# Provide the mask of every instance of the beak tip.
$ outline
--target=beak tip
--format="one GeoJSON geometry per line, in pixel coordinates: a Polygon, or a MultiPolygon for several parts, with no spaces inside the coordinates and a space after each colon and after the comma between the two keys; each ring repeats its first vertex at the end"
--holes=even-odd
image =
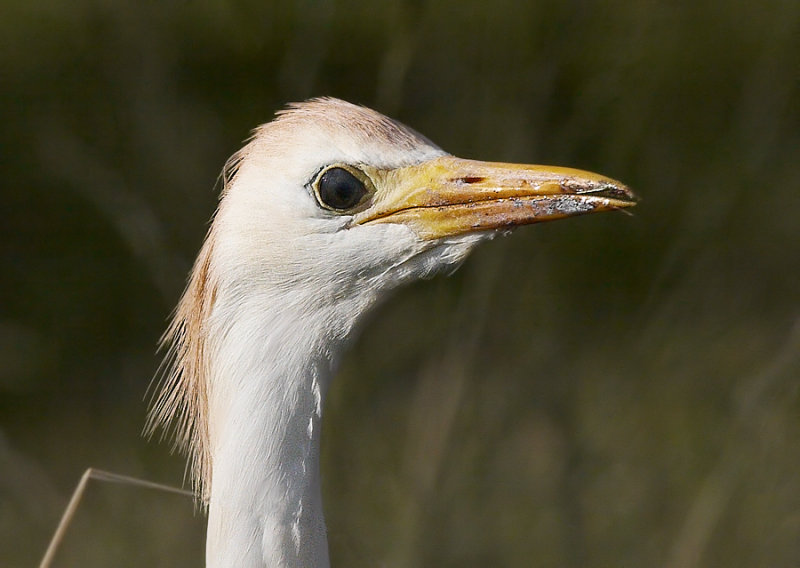
{"type": "Polygon", "coordinates": [[[617,207],[631,207],[636,205],[640,199],[630,188],[623,184],[614,180],[605,180],[602,184],[596,187],[575,192],[576,195],[585,195],[594,197],[605,198],[614,202],[617,207]]]}

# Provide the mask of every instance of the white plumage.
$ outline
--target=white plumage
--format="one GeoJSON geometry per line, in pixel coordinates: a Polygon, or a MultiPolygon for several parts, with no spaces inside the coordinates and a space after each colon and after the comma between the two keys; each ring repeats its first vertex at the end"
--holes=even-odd
{"type": "Polygon", "coordinates": [[[341,353],[365,313],[397,285],[457,267],[477,243],[511,226],[633,205],[633,196],[622,184],[594,174],[567,169],[476,162],[454,158],[414,131],[373,111],[334,99],[318,99],[292,106],[256,131],[251,141],[229,162],[221,201],[166,340],[170,345],[171,366],[151,415],[150,427],[174,422],[179,443],[190,452],[197,491],[208,507],[207,565],[212,566],[328,567],[329,563],[320,489],[319,446],[321,419],[326,390],[341,353]]]}

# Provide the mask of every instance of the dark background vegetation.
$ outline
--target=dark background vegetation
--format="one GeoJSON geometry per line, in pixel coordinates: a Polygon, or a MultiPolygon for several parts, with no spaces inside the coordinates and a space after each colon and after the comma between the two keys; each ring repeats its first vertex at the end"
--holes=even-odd
{"type": "MultiPolygon", "coordinates": [[[[35,566],[82,471],[92,466],[176,485],[183,479],[183,458],[140,436],[146,410],[145,392],[161,358],[154,351],[215,206],[214,184],[225,160],[254,127],[287,102],[329,94],[376,108],[407,123],[457,155],[483,159],[561,164],[603,172],[631,184],[643,198],[634,215],[606,214],[525,228],[481,248],[456,275],[410,286],[379,310],[344,362],[325,409],[324,490],[333,561],[336,566],[659,566],[798,566],[800,554],[800,3],[793,0],[610,1],[288,2],[3,1],[0,7],[0,535],[0,565],[35,566]]],[[[198,566],[203,556],[203,519],[188,499],[120,485],[92,484],[57,560],[64,566],[198,566]]]]}

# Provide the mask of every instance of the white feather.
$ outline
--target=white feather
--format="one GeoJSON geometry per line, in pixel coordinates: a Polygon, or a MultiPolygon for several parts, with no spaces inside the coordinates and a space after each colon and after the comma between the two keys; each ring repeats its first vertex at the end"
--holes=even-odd
{"type": "Polygon", "coordinates": [[[183,440],[193,453],[198,484],[209,505],[207,565],[216,566],[326,567],[329,563],[319,483],[320,425],[325,394],[342,349],[363,316],[389,290],[409,280],[456,268],[485,233],[455,237],[441,242],[421,239],[405,225],[384,223],[347,228],[351,218],[320,209],[308,184],[321,167],[332,163],[365,164],[387,168],[407,166],[446,154],[423,137],[375,112],[327,98],[296,106],[257,131],[253,139],[236,157],[202,255],[178,312],[169,340],[176,345],[174,369],[154,410],[154,423],[172,420],[177,412],[192,415],[177,419],[183,440]],[[205,316],[194,322],[192,313],[205,305],[205,316]]]}

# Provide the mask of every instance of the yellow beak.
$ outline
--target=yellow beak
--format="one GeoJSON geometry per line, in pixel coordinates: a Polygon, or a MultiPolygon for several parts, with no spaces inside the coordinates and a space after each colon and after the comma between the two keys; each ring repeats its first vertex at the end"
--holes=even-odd
{"type": "Polygon", "coordinates": [[[417,165],[391,170],[366,171],[375,184],[376,192],[370,206],[353,217],[354,224],[383,223],[401,223],[411,227],[422,239],[435,239],[477,231],[501,229],[589,213],[627,208],[636,204],[636,196],[620,182],[590,172],[558,167],[483,162],[444,156],[417,165]]]}

